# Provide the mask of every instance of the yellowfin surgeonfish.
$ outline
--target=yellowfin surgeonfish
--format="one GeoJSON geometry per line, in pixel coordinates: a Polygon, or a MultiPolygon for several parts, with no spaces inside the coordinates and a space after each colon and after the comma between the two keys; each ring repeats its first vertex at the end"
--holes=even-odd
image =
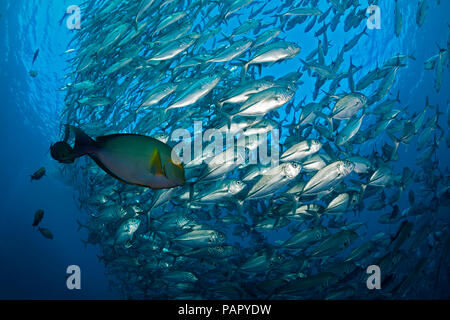
{"type": "Polygon", "coordinates": [[[68,126],[75,134],[75,145],[72,149],[67,143],[63,141],[51,146],[51,154],[53,158],[61,163],[72,163],[76,158],[87,155],[93,159],[105,172],[124,183],[152,188],[153,189],[164,189],[177,187],[185,184],[185,176],[184,169],[179,159],[172,158],[172,150],[169,146],[158,140],[147,136],[132,134],[116,134],[99,137],[94,140],[77,127],[68,126]]]}

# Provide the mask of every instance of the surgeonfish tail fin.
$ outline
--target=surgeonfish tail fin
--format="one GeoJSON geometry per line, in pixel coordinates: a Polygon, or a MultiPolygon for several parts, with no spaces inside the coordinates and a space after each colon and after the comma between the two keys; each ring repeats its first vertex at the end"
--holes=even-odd
{"type": "Polygon", "coordinates": [[[79,157],[89,153],[92,152],[93,147],[95,147],[95,141],[91,138],[79,128],[74,126],[70,126],[75,135],[75,144],[73,149],[74,151],[74,155],[75,157],[79,157]]]}

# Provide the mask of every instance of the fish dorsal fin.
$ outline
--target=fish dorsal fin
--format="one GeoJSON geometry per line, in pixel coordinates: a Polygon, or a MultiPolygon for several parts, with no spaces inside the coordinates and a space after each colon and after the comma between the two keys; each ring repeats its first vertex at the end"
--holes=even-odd
{"type": "Polygon", "coordinates": [[[156,148],[153,152],[149,162],[149,167],[152,174],[156,176],[165,176],[165,174],[161,163],[161,159],[159,151],[156,148]]]}

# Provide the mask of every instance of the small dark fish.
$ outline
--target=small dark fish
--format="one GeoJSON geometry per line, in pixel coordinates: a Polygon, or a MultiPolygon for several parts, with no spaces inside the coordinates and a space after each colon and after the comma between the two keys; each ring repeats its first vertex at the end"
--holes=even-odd
{"type": "Polygon", "coordinates": [[[37,49],[34,54],[32,64],[34,65],[35,62],[39,54],[39,49],[37,49]]]}
{"type": "Polygon", "coordinates": [[[37,77],[38,73],[37,71],[30,70],[29,73],[30,76],[34,78],[37,77]]]}
{"type": "Polygon", "coordinates": [[[35,180],[39,180],[46,175],[46,169],[43,167],[41,167],[41,168],[31,175],[30,174],[31,180],[31,181],[35,180]]]}
{"type": "Polygon", "coordinates": [[[34,217],[34,221],[32,225],[34,227],[38,226],[39,224],[42,220],[44,216],[44,212],[43,210],[39,210],[35,213],[34,217]]]}
{"type": "Polygon", "coordinates": [[[48,239],[53,239],[53,235],[51,231],[49,229],[45,228],[40,228],[39,226],[39,229],[38,229],[43,236],[48,239]]]}

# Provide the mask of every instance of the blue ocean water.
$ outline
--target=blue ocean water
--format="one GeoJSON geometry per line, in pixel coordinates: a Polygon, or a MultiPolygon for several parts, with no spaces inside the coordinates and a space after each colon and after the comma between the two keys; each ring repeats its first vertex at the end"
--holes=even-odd
{"type": "Polygon", "coordinates": [[[86,236],[77,231],[76,219],[81,217],[73,188],[61,182],[49,156],[49,146],[58,134],[58,114],[65,96],[58,90],[64,83],[63,78],[67,64],[61,55],[73,35],[64,24],[58,25],[69,4],[78,4],[74,1],[25,1],[1,1],[0,6],[2,28],[1,37],[1,125],[2,147],[12,152],[4,152],[1,168],[2,186],[1,216],[0,293],[0,299],[100,299],[117,298],[118,294],[110,290],[104,274],[104,268],[97,258],[99,252],[92,247],[85,248],[80,240],[86,236]],[[34,212],[40,208],[45,209],[45,226],[52,230],[56,241],[50,241],[41,236],[38,231],[31,228],[34,212]],[[66,284],[66,267],[76,264],[80,266],[83,276],[82,290],[68,290],[66,284]],[[37,170],[36,166],[47,166],[47,178],[30,183],[30,174],[37,170]],[[34,79],[29,76],[33,55],[37,47],[41,50],[34,67],[39,70],[40,76],[34,79]]]}
{"type": "MultiPolygon", "coordinates": [[[[77,191],[73,186],[67,184],[58,169],[58,164],[50,157],[49,146],[60,138],[60,113],[64,105],[65,92],[58,90],[66,84],[64,77],[71,67],[63,53],[77,30],[68,30],[65,19],[60,22],[69,5],[80,5],[82,1],[68,0],[53,1],[43,0],[0,0],[0,113],[0,131],[2,156],[0,162],[1,191],[0,212],[0,299],[108,299],[121,297],[119,293],[108,285],[104,266],[96,257],[101,255],[99,248],[91,246],[85,248],[80,239],[86,239],[86,231],[77,232],[77,223],[85,214],[80,208],[77,191]],[[43,224],[53,232],[55,239],[50,242],[30,226],[36,209],[42,209],[46,212],[43,224]],[[68,290],[66,286],[66,267],[74,264],[80,266],[82,273],[82,290],[68,290]],[[43,180],[30,182],[29,175],[44,165],[47,170],[47,176],[43,180]],[[33,53],[39,48],[40,52],[36,63],[32,66],[33,53]],[[38,77],[33,78],[27,73],[32,69],[38,71],[38,77]]],[[[426,98],[446,112],[448,107],[450,83],[448,68],[444,69],[441,92],[437,94],[434,87],[435,72],[423,70],[423,62],[438,52],[438,46],[445,47],[449,38],[448,16],[450,1],[428,1],[430,7],[423,28],[418,28],[416,24],[417,1],[398,0],[403,16],[403,31],[398,39],[394,33],[394,1],[382,0],[378,2],[381,12],[381,29],[367,30],[368,36],[363,36],[357,46],[349,52],[355,65],[371,70],[398,53],[414,55],[415,59],[399,72],[391,93],[400,92],[401,103],[410,113],[423,111],[426,98]]],[[[304,24],[282,34],[286,39],[300,44],[302,59],[318,45],[313,33],[304,34],[304,24]]],[[[340,26],[336,32],[327,34],[332,44],[328,57],[335,57],[344,44],[363,29],[353,29],[346,33],[340,26]]],[[[400,145],[399,160],[395,165],[399,167],[409,166],[413,171],[419,169],[415,164],[415,159],[418,155],[413,146],[400,145]]],[[[300,61],[296,58],[263,70],[263,74],[284,74],[301,67],[300,61]]],[[[368,236],[381,232],[372,211],[362,215],[361,221],[368,223],[368,236]]],[[[306,81],[298,90],[301,97],[311,100],[315,82],[306,81]]],[[[438,149],[438,158],[442,168],[448,166],[449,152],[447,146],[438,149]]],[[[398,205],[403,208],[408,206],[407,197],[403,197],[398,205]]],[[[362,9],[368,6],[367,1],[360,1],[362,9]]],[[[433,295],[430,288],[429,296],[424,294],[424,299],[433,295]]],[[[287,235],[276,234],[281,240],[287,235]]],[[[321,2],[322,7],[327,8],[326,2],[321,2]]],[[[420,185],[415,192],[420,193],[420,185]]],[[[389,227],[391,232],[397,227],[389,227]]],[[[236,25],[230,24],[230,30],[236,25]]],[[[448,211],[448,207],[439,209],[448,211]]]]}

